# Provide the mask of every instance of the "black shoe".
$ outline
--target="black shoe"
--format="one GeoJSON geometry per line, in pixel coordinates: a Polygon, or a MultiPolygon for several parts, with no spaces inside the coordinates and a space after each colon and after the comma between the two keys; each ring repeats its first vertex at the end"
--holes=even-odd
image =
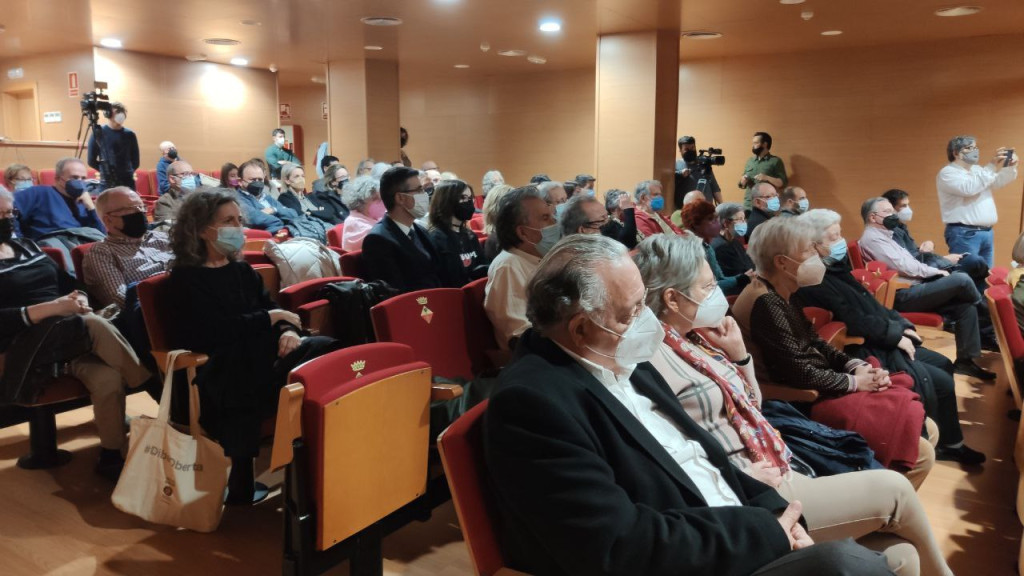
{"type": "Polygon", "coordinates": [[[243,489],[238,493],[234,490],[229,489],[225,500],[225,504],[231,506],[246,505],[250,505],[258,503],[265,500],[269,493],[269,487],[259,482],[254,482],[253,487],[251,491],[243,489]]]}
{"type": "Polygon", "coordinates": [[[985,462],[986,456],[982,453],[974,450],[963,444],[957,448],[951,448],[939,446],[935,448],[936,459],[943,461],[954,461],[964,465],[977,465],[985,462]]]}
{"type": "Polygon", "coordinates": [[[119,450],[115,450],[101,449],[100,457],[94,470],[96,474],[115,483],[117,482],[124,466],[124,461],[119,450]]]}
{"type": "Polygon", "coordinates": [[[998,342],[995,338],[989,337],[985,337],[981,339],[981,346],[982,350],[999,353],[1000,351],[998,342]]]}
{"type": "Polygon", "coordinates": [[[986,370],[978,365],[973,360],[967,359],[958,359],[953,363],[954,373],[964,375],[982,380],[989,381],[996,380],[997,376],[996,373],[986,370]]]}

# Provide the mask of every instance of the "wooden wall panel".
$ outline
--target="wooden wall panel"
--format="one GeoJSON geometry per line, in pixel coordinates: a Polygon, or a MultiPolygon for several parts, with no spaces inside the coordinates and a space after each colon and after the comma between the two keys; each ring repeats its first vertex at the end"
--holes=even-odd
{"type": "MultiPolygon", "coordinates": [[[[953,135],[965,133],[977,135],[984,159],[998,146],[1006,145],[1024,149],[1024,73],[1006,58],[1024,48],[1024,39],[1018,35],[957,40],[954,46],[945,42],[692,61],[681,63],[678,134],[694,134],[700,147],[724,147],[728,163],[715,171],[727,200],[741,200],[743,192],[736,187],[755,130],[769,131],[774,139],[773,153],[783,157],[793,182],[806,188],[812,207],[835,208],[844,218],[844,235],[857,239],[863,229],[858,210],[863,200],[894,187],[910,191],[915,215],[910,228],[918,241],[933,239],[940,250],[945,250],[935,185],[936,172],[946,164],[945,145],[953,135]]],[[[996,262],[1006,266],[1012,244],[1021,229],[1023,175],[997,195],[1000,223],[996,230],[996,262]]]]}

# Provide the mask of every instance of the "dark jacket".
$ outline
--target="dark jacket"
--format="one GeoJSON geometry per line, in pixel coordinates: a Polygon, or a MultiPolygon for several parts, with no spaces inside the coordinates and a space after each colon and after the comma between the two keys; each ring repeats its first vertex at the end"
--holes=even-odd
{"type": "Polygon", "coordinates": [[[343,203],[339,195],[332,190],[326,190],[322,191],[315,191],[308,196],[308,200],[313,204],[321,209],[318,213],[314,213],[315,216],[328,222],[334,225],[341,224],[348,216],[350,212],[349,208],[343,203]]]}
{"type": "Polygon", "coordinates": [[[485,257],[483,248],[473,232],[464,227],[459,233],[449,229],[431,228],[428,233],[430,239],[438,256],[440,265],[438,272],[443,285],[447,287],[460,288],[471,281],[487,276],[489,260],[485,257]]]}
{"type": "Polygon", "coordinates": [[[364,280],[381,280],[403,293],[424,289],[443,287],[439,274],[440,260],[426,231],[420,226],[414,223],[412,227],[424,251],[420,250],[388,215],[381,219],[363,240],[362,249],[362,261],[368,277],[364,280]]]}
{"type": "Polygon", "coordinates": [[[770,219],[774,216],[772,213],[766,212],[754,206],[747,217],[748,227],[747,233],[745,236],[745,240],[749,242],[749,240],[755,228],[764,222],[770,219]]]}
{"type": "Polygon", "coordinates": [[[708,456],[746,506],[708,507],[696,486],[664,448],[602,384],[552,342],[529,330],[520,339],[516,359],[500,373],[498,386],[484,417],[484,450],[487,472],[499,508],[501,544],[509,567],[538,575],[746,575],[790,552],[788,541],[774,516],[788,505],[774,489],[749,477],[731,465],[721,446],[686,414],[664,380],[648,362],[638,365],[630,380],[638,392],[649,397],[687,436],[700,442],[708,456]]]}
{"type": "Polygon", "coordinates": [[[642,238],[638,234],[634,207],[623,210],[622,222],[612,219],[601,228],[601,233],[606,236],[619,241],[629,249],[633,249],[639,242],[642,238]]]}
{"type": "Polygon", "coordinates": [[[720,236],[712,241],[711,246],[715,250],[715,255],[722,272],[726,276],[735,276],[754,269],[754,265],[745,248],[738,237],[729,242],[725,237],[720,236]]]}
{"type": "Polygon", "coordinates": [[[297,213],[281,204],[267,192],[262,193],[276,210],[276,214],[267,214],[262,212],[263,208],[258,199],[244,191],[238,190],[236,196],[240,203],[247,226],[254,229],[264,230],[272,233],[276,233],[286,226],[282,218],[297,218],[297,213]]]}

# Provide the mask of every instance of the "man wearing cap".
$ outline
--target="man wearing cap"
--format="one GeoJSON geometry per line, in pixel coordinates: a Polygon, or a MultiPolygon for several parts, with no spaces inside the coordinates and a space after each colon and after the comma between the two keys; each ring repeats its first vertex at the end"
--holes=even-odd
{"type": "Polygon", "coordinates": [[[595,177],[589,174],[578,174],[575,179],[577,189],[576,193],[581,193],[589,195],[594,195],[595,185],[595,177]]]}
{"type": "Polygon", "coordinates": [[[721,189],[714,174],[712,166],[701,166],[697,161],[698,156],[695,137],[687,135],[679,138],[678,143],[681,159],[677,160],[675,166],[675,196],[674,203],[676,208],[680,209],[685,202],[685,198],[688,193],[698,189],[703,179],[704,182],[703,191],[704,199],[717,205],[722,203],[721,189]]]}

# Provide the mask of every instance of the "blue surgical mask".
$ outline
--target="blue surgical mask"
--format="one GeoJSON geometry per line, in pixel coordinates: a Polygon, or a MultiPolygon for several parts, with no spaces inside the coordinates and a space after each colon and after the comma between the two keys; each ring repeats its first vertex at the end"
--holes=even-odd
{"type": "Polygon", "coordinates": [[[836,263],[844,260],[847,255],[848,247],[846,240],[844,238],[840,238],[830,246],[830,254],[828,258],[829,263],[836,263]]]}
{"type": "Polygon", "coordinates": [[[225,256],[237,253],[242,249],[245,243],[245,238],[243,228],[239,227],[219,227],[217,230],[217,238],[214,242],[217,249],[225,256]]]}
{"type": "Polygon", "coordinates": [[[543,257],[561,238],[561,229],[559,225],[554,224],[541,229],[527,227],[528,229],[540,231],[542,236],[540,240],[534,244],[539,254],[543,257]]]}
{"type": "Polygon", "coordinates": [[[20,180],[15,183],[14,187],[14,191],[20,191],[32,187],[33,183],[29,180],[20,180]]]}
{"type": "Polygon", "coordinates": [[[68,196],[77,198],[79,196],[86,190],[86,183],[82,180],[72,179],[74,180],[68,180],[65,184],[65,191],[68,196]]]}
{"type": "Polygon", "coordinates": [[[748,230],[748,223],[745,221],[739,222],[735,224],[733,229],[736,236],[745,236],[748,230]]]}
{"type": "Polygon", "coordinates": [[[180,188],[184,191],[193,191],[198,187],[199,183],[198,177],[186,177],[181,180],[180,188]]]}
{"type": "Polygon", "coordinates": [[[800,212],[806,212],[809,208],[809,200],[805,198],[798,201],[798,207],[800,212]]]}
{"type": "Polygon", "coordinates": [[[555,211],[556,219],[561,220],[563,215],[567,208],[568,203],[563,203],[555,206],[555,211]]]}
{"type": "Polygon", "coordinates": [[[587,196],[592,198],[596,196],[596,191],[593,189],[588,189],[587,188],[586,193],[587,196]]]}
{"type": "Polygon", "coordinates": [[[651,199],[650,204],[652,210],[657,212],[662,210],[664,207],[664,197],[660,196],[659,197],[655,197],[651,199]]]}
{"type": "Polygon", "coordinates": [[[776,212],[780,210],[780,201],[778,197],[770,198],[766,200],[766,210],[770,212],[776,212]]]}

